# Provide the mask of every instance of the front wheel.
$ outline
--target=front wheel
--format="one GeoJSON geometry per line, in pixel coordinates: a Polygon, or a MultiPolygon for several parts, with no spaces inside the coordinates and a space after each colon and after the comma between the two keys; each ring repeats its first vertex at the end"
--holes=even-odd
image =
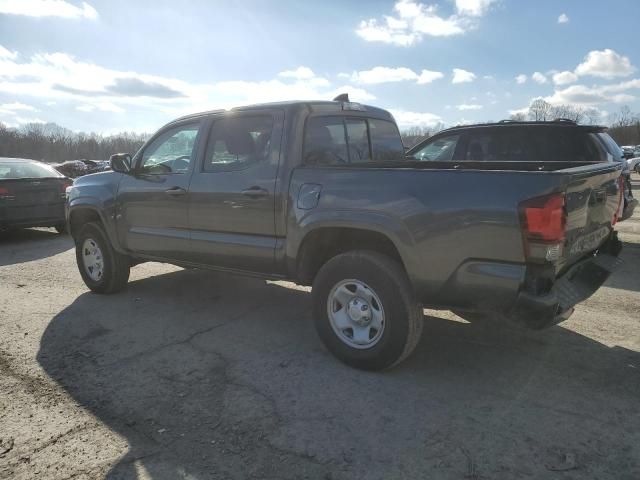
{"type": "Polygon", "coordinates": [[[387,256],[372,251],[354,251],[338,255],[330,260],[320,269],[313,283],[313,311],[315,327],[323,343],[338,359],[351,366],[366,370],[380,370],[394,366],[404,360],[415,348],[421,336],[423,324],[422,308],[414,297],[411,285],[401,265],[387,256]]]}
{"type": "Polygon", "coordinates": [[[75,238],[76,248],[76,257],[78,268],[85,284],[93,291],[97,293],[114,293],[123,289],[127,284],[130,272],[130,263],[128,257],[119,253],[113,249],[103,228],[98,223],[86,223],[75,238]]]}

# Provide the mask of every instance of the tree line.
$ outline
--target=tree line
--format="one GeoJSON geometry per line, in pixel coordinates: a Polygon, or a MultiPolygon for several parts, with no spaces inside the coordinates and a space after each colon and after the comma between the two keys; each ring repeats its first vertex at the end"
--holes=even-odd
{"type": "Polygon", "coordinates": [[[106,160],[114,153],[122,152],[135,153],[150,135],[130,132],[124,132],[107,136],[94,133],[77,133],[53,123],[33,123],[25,124],[17,129],[8,128],[0,122],[0,157],[26,158],[40,160],[47,162],[62,162],[68,160],[88,159],[95,160],[106,160]]]}
{"type": "MultiPolygon", "coordinates": [[[[601,114],[597,109],[581,107],[570,105],[553,105],[542,99],[537,99],[532,102],[528,110],[512,114],[509,119],[515,121],[549,121],[557,119],[564,119],[573,121],[579,124],[590,125],[596,125],[601,124],[601,114]]],[[[622,106],[618,112],[611,115],[609,119],[608,132],[619,145],[640,145],[640,115],[632,112],[628,106],[622,106]]],[[[444,124],[440,123],[430,127],[413,126],[401,132],[404,144],[410,147],[426,139],[444,129],[444,124]]]]}
{"type": "MultiPolygon", "coordinates": [[[[0,157],[28,158],[52,162],[81,159],[106,160],[114,153],[124,152],[135,153],[151,135],[131,132],[124,132],[107,136],[94,133],[75,132],[53,123],[31,123],[23,125],[17,129],[9,128],[0,122],[0,157]]],[[[580,124],[599,124],[600,114],[596,109],[579,107],[568,105],[552,105],[542,99],[534,100],[526,112],[517,112],[509,118],[516,121],[546,121],[562,118],[574,121],[580,124]]],[[[619,111],[610,116],[609,132],[619,145],[640,145],[640,115],[631,111],[628,106],[623,106],[619,111]]],[[[442,122],[432,126],[416,126],[405,129],[401,133],[404,144],[410,147],[437,133],[446,127],[442,122]]]]}

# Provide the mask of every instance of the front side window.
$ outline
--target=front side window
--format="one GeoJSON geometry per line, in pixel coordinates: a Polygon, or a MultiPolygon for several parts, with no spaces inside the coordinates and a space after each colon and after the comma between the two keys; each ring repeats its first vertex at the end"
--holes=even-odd
{"type": "Polygon", "coordinates": [[[226,171],[243,169],[267,160],[271,150],[271,141],[273,126],[273,117],[269,115],[257,115],[253,116],[242,116],[221,118],[215,121],[212,127],[207,146],[204,167],[204,172],[226,171]]]}
{"type": "Polygon", "coordinates": [[[420,161],[449,161],[453,159],[454,154],[460,135],[448,135],[450,136],[441,137],[430,142],[419,150],[414,153],[413,157],[420,161]]]}
{"type": "Polygon", "coordinates": [[[201,124],[197,123],[172,128],[164,132],[154,140],[150,145],[146,147],[143,153],[140,165],[141,172],[149,174],[161,174],[186,173],[194,160],[196,140],[200,125],[201,124]]]}

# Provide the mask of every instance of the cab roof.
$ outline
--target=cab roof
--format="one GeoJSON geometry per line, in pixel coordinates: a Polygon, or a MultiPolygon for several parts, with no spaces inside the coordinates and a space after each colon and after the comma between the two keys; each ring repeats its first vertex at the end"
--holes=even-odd
{"type": "Polygon", "coordinates": [[[309,110],[312,113],[320,113],[328,115],[341,115],[350,112],[387,120],[394,121],[393,116],[386,110],[376,107],[355,102],[311,100],[312,101],[285,101],[261,103],[235,107],[229,110],[220,109],[201,112],[183,116],[169,123],[193,119],[197,119],[229,112],[235,112],[270,109],[278,109],[293,113],[305,109],[309,110]]]}

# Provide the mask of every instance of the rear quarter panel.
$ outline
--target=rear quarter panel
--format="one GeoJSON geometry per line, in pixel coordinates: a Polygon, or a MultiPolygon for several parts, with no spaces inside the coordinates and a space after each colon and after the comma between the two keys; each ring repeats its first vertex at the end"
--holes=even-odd
{"type": "Polygon", "coordinates": [[[372,228],[385,234],[395,243],[414,287],[420,296],[443,301],[447,299],[447,282],[466,261],[483,260],[519,265],[525,262],[518,210],[518,205],[521,200],[560,191],[568,179],[557,172],[537,172],[437,170],[327,167],[296,168],[291,178],[286,253],[288,259],[295,259],[296,253],[306,234],[323,226],[343,226],[355,228],[372,228]],[[308,211],[297,208],[296,198],[301,186],[306,183],[323,185],[317,207],[308,211]]]}

